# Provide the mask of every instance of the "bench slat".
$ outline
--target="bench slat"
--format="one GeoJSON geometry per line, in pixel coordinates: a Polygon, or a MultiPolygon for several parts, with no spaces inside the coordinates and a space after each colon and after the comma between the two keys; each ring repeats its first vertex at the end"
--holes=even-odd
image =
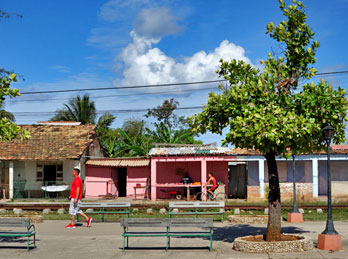
{"type": "Polygon", "coordinates": [[[168,220],[167,218],[123,218],[121,220],[121,226],[124,227],[166,227],[169,225],[168,220]]]}
{"type": "Polygon", "coordinates": [[[0,221],[0,227],[28,227],[30,224],[30,219],[26,218],[17,218],[19,219],[13,218],[1,218],[0,221]]]}
{"type": "Polygon", "coordinates": [[[199,227],[203,228],[210,227],[208,228],[213,227],[213,219],[209,218],[171,218],[169,222],[169,226],[172,227],[199,227]]]}

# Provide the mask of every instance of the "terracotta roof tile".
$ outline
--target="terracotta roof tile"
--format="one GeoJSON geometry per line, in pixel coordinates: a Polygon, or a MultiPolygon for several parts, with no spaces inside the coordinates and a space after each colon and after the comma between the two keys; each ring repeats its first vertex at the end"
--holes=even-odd
{"type": "Polygon", "coordinates": [[[73,159],[78,158],[92,141],[95,137],[95,125],[88,124],[90,125],[25,125],[20,126],[25,130],[30,131],[31,138],[23,141],[18,138],[10,142],[0,142],[0,160],[50,160],[73,159]]]}

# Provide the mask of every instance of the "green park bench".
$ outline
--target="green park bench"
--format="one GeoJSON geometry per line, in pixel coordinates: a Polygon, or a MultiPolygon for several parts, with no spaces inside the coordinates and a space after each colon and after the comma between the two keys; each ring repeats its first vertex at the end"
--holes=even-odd
{"type": "Polygon", "coordinates": [[[221,215],[221,219],[222,223],[224,221],[225,207],[225,203],[223,202],[212,202],[208,201],[204,202],[199,201],[196,201],[192,202],[169,202],[169,210],[168,214],[169,218],[170,218],[175,215],[194,215],[196,219],[199,215],[221,215]],[[179,210],[176,212],[172,210],[177,209],[179,210]]]}
{"type": "Polygon", "coordinates": [[[35,235],[36,235],[35,227],[34,225],[30,223],[30,219],[26,218],[0,218],[0,237],[2,238],[1,243],[6,242],[6,237],[10,238],[19,237],[26,237],[27,239],[27,251],[29,251],[30,247],[30,245],[33,245],[33,248],[36,248],[36,239],[35,235]],[[26,228],[26,231],[13,231],[13,228],[20,228],[18,227],[26,228]],[[33,235],[33,240],[34,241],[30,242],[30,237],[32,237],[33,235]]]}
{"type": "Polygon", "coordinates": [[[207,218],[140,218],[121,218],[121,225],[123,228],[123,252],[127,246],[128,249],[128,237],[166,237],[166,244],[165,248],[167,252],[170,247],[170,237],[207,237],[210,239],[210,243],[209,250],[212,251],[213,222],[213,219],[207,218]],[[192,228],[202,228],[205,230],[192,230],[192,228]],[[160,228],[162,231],[153,231],[160,228]],[[146,228],[151,230],[147,231],[143,229],[147,229],[146,228]]]}
{"type": "MultiPolygon", "coordinates": [[[[100,203],[92,202],[85,202],[87,203],[82,203],[80,209],[85,209],[90,208],[95,210],[87,213],[85,210],[85,214],[99,214],[100,216],[100,220],[104,222],[104,215],[107,214],[123,214],[127,217],[129,216],[131,204],[130,202],[98,202],[100,203]]],[[[77,221],[78,219],[78,213],[77,215],[77,221]]]]}

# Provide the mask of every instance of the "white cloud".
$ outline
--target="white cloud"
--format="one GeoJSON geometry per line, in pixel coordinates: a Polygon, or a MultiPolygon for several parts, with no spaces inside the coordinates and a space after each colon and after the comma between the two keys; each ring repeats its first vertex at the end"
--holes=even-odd
{"type": "Polygon", "coordinates": [[[50,68],[58,72],[64,73],[68,73],[72,71],[71,70],[69,67],[60,65],[53,65],[55,66],[51,66],[50,68]]]}
{"type": "Polygon", "coordinates": [[[103,20],[109,22],[123,21],[124,20],[129,19],[129,14],[132,12],[137,11],[137,9],[149,4],[153,3],[152,2],[151,0],[112,0],[107,2],[102,6],[100,10],[99,17],[103,20]]]}
{"type": "Polygon", "coordinates": [[[134,24],[134,29],[138,35],[152,38],[156,38],[161,37],[167,35],[171,35],[176,34],[184,28],[177,23],[181,18],[172,15],[170,9],[166,7],[156,7],[154,8],[150,8],[142,9],[139,14],[138,14],[134,24]]]}
{"type": "MultiPolygon", "coordinates": [[[[200,51],[189,57],[185,57],[183,61],[179,61],[172,57],[167,56],[162,50],[152,46],[159,42],[161,38],[150,38],[139,36],[134,30],[130,33],[134,41],[124,48],[117,60],[121,59],[124,64],[123,77],[121,81],[121,85],[135,85],[154,84],[197,81],[212,80],[217,79],[216,69],[218,68],[220,59],[228,60],[235,59],[242,60],[251,64],[251,61],[245,56],[245,52],[243,48],[232,43],[226,40],[222,41],[219,46],[210,52],[200,51]]],[[[119,79],[114,83],[119,84],[119,79]]]]}

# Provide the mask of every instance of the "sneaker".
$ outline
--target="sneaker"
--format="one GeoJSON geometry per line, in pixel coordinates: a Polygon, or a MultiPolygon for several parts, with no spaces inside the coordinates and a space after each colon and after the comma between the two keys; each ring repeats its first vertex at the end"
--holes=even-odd
{"type": "Polygon", "coordinates": [[[67,229],[75,229],[76,227],[76,225],[72,225],[71,223],[68,225],[64,227],[67,229]]]}
{"type": "Polygon", "coordinates": [[[87,227],[90,227],[92,222],[92,218],[90,216],[87,221],[87,227]]]}

